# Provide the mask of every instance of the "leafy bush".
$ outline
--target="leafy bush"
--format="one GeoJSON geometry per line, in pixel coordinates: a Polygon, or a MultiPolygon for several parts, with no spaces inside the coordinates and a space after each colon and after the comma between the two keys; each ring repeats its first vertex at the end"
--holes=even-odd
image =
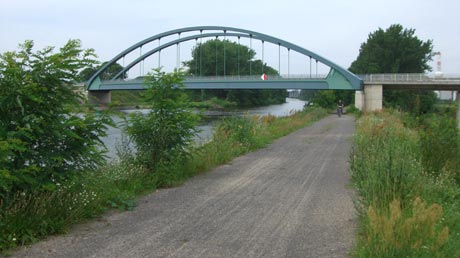
{"type": "Polygon", "coordinates": [[[82,115],[78,114],[79,101],[83,98],[73,91],[72,85],[78,78],[77,74],[79,70],[94,63],[94,54],[92,50],[82,50],[78,40],[70,40],[55,54],[53,46],[33,53],[33,41],[27,41],[20,46],[20,52],[6,52],[0,56],[0,198],[8,198],[18,192],[40,190],[55,190],[52,180],[61,181],[71,177],[83,171],[93,169],[104,162],[103,155],[100,145],[99,137],[105,134],[106,124],[111,121],[104,115],[88,114],[82,115]]]}
{"type": "Polygon", "coordinates": [[[187,98],[183,88],[184,75],[180,70],[173,73],[163,73],[160,69],[156,69],[146,77],[145,84],[147,88],[146,92],[143,96],[144,100],[150,104],[151,111],[146,115],[139,113],[133,113],[129,122],[126,126],[126,132],[136,145],[137,153],[140,161],[155,171],[161,166],[177,159],[181,159],[187,157],[188,149],[196,132],[195,128],[198,122],[198,117],[191,112],[187,98]]]}

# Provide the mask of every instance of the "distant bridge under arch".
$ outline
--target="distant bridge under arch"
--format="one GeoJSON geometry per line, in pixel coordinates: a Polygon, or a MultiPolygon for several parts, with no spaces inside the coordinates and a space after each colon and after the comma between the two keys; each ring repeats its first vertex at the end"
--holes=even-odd
{"type": "Polygon", "coordinates": [[[156,53],[160,56],[162,50],[174,46],[179,46],[183,42],[191,41],[206,38],[238,38],[238,43],[240,38],[262,41],[262,48],[266,42],[276,45],[279,49],[282,47],[288,49],[288,61],[290,51],[294,51],[309,58],[310,62],[310,76],[298,77],[293,77],[289,75],[282,75],[270,77],[266,80],[259,79],[261,74],[254,76],[229,76],[207,77],[195,76],[186,79],[184,83],[186,88],[191,89],[326,89],[359,90],[363,90],[363,83],[360,78],[343,68],[329,60],[313,52],[294,44],[278,38],[257,32],[238,28],[217,26],[199,26],[178,29],[165,32],[145,39],[128,48],[117,55],[98,70],[86,83],[87,90],[95,96],[103,97],[104,94],[113,90],[139,90],[144,88],[142,79],[123,79],[123,75],[132,68],[141,63],[146,59],[156,53]],[[141,53],[138,57],[124,67],[123,70],[108,80],[101,80],[101,75],[112,65],[119,62],[127,55],[138,51],[141,53]],[[326,76],[320,77],[311,75],[311,63],[313,59],[316,64],[320,63],[330,68],[326,76]],[[157,41],[159,45],[148,51],[142,53],[142,46],[157,41]],[[179,36],[171,41],[170,36],[179,36]],[[188,34],[182,38],[181,34],[188,34]]]}

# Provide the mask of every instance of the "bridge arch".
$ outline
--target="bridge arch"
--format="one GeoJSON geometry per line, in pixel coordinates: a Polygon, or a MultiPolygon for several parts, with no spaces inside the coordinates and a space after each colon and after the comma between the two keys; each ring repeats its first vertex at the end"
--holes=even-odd
{"type": "Polygon", "coordinates": [[[93,91],[100,90],[100,83],[101,85],[100,75],[113,64],[132,52],[151,42],[158,40],[160,43],[161,39],[173,35],[179,35],[179,38],[159,45],[159,46],[143,54],[126,66],[119,73],[114,76],[111,80],[119,79],[124,73],[150,56],[167,48],[187,41],[196,40],[201,38],[218,37],[227,37],[250,38],[264,42],[268,42],[288,49],[288,51],[294,51],[313,59],[331,68],[329,73],[323,84],[329,85],[329,88],[332,88],[330,84],[340,85],[335,88],[359,90],[362,90],[362,80],[358,77],[347,70],[327,59],[313,52],[294,44],[278,38],[265,34],[253,31],[238,28],[219,26],[196,26],[177,29],[161,33],[143,40],[135,44],[118,54],[98,70],[86,83],[88,90],[93,91]],[[180,33],[196,32],[196,34],[180,38],[180,33]]]}

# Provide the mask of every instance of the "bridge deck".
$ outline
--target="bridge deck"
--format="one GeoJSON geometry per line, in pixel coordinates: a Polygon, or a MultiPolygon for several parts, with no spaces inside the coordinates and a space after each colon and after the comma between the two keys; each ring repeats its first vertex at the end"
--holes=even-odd
{"type": "Polygon", "coordinates": [[[359,77],[363,80],[365,85],[382,85],[384,89],[412,89],[435,90],[455,90],[460,91],[460,76],[432,76],[424,74],[371,74],[367,75],[360,75],[359,77]]]}
{"type": "MultiPolygon", "coordinates": [[[[328,80],[327,75],[316,75],[312,77],[307,75],[296,75],[268,76],[266,80],[262,80],[260,76],[232,76],[191,77],[187,77],[184,82],[186,89],[305,89],[309,90],[314,89],[349,89],[336,84],[336,82],[328,80]]],[[[372,74],[368,75],[363,75],[359,76],[363,81],[365,85],[382,85],[384,89],[413,89],[436,90],[455,90],[460,91],[460,76],[447,76],[439,77],[429,76],[425,74],[372,74]]],[[[102,81],[98,90],[106,91],[109,90],[141,90],[145,89],[144,82],[144,78],[140,77],[132,80],[124,80],[102,81]]]]}

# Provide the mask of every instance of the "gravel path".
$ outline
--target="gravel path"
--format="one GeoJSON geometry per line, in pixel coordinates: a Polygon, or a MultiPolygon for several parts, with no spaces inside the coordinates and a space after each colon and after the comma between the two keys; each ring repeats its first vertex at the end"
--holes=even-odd
{"type": "Polygon", "coordinates": [[[13,257],[198,257],[346,257],[353,243],[356,218],[351,198],[352,192],[349,188],[348,158],[354,129],[354,118],[346,115],[340,118],[331,115],[309,127],[304,128],[279,140],[263,149],[238,158],[208,173],[194,177],[182,186],[158,191],[140,199],[134,211],[108,214],[99,220],[76,226],[69,234],[54,237],[14,252],[13,257]]]}

